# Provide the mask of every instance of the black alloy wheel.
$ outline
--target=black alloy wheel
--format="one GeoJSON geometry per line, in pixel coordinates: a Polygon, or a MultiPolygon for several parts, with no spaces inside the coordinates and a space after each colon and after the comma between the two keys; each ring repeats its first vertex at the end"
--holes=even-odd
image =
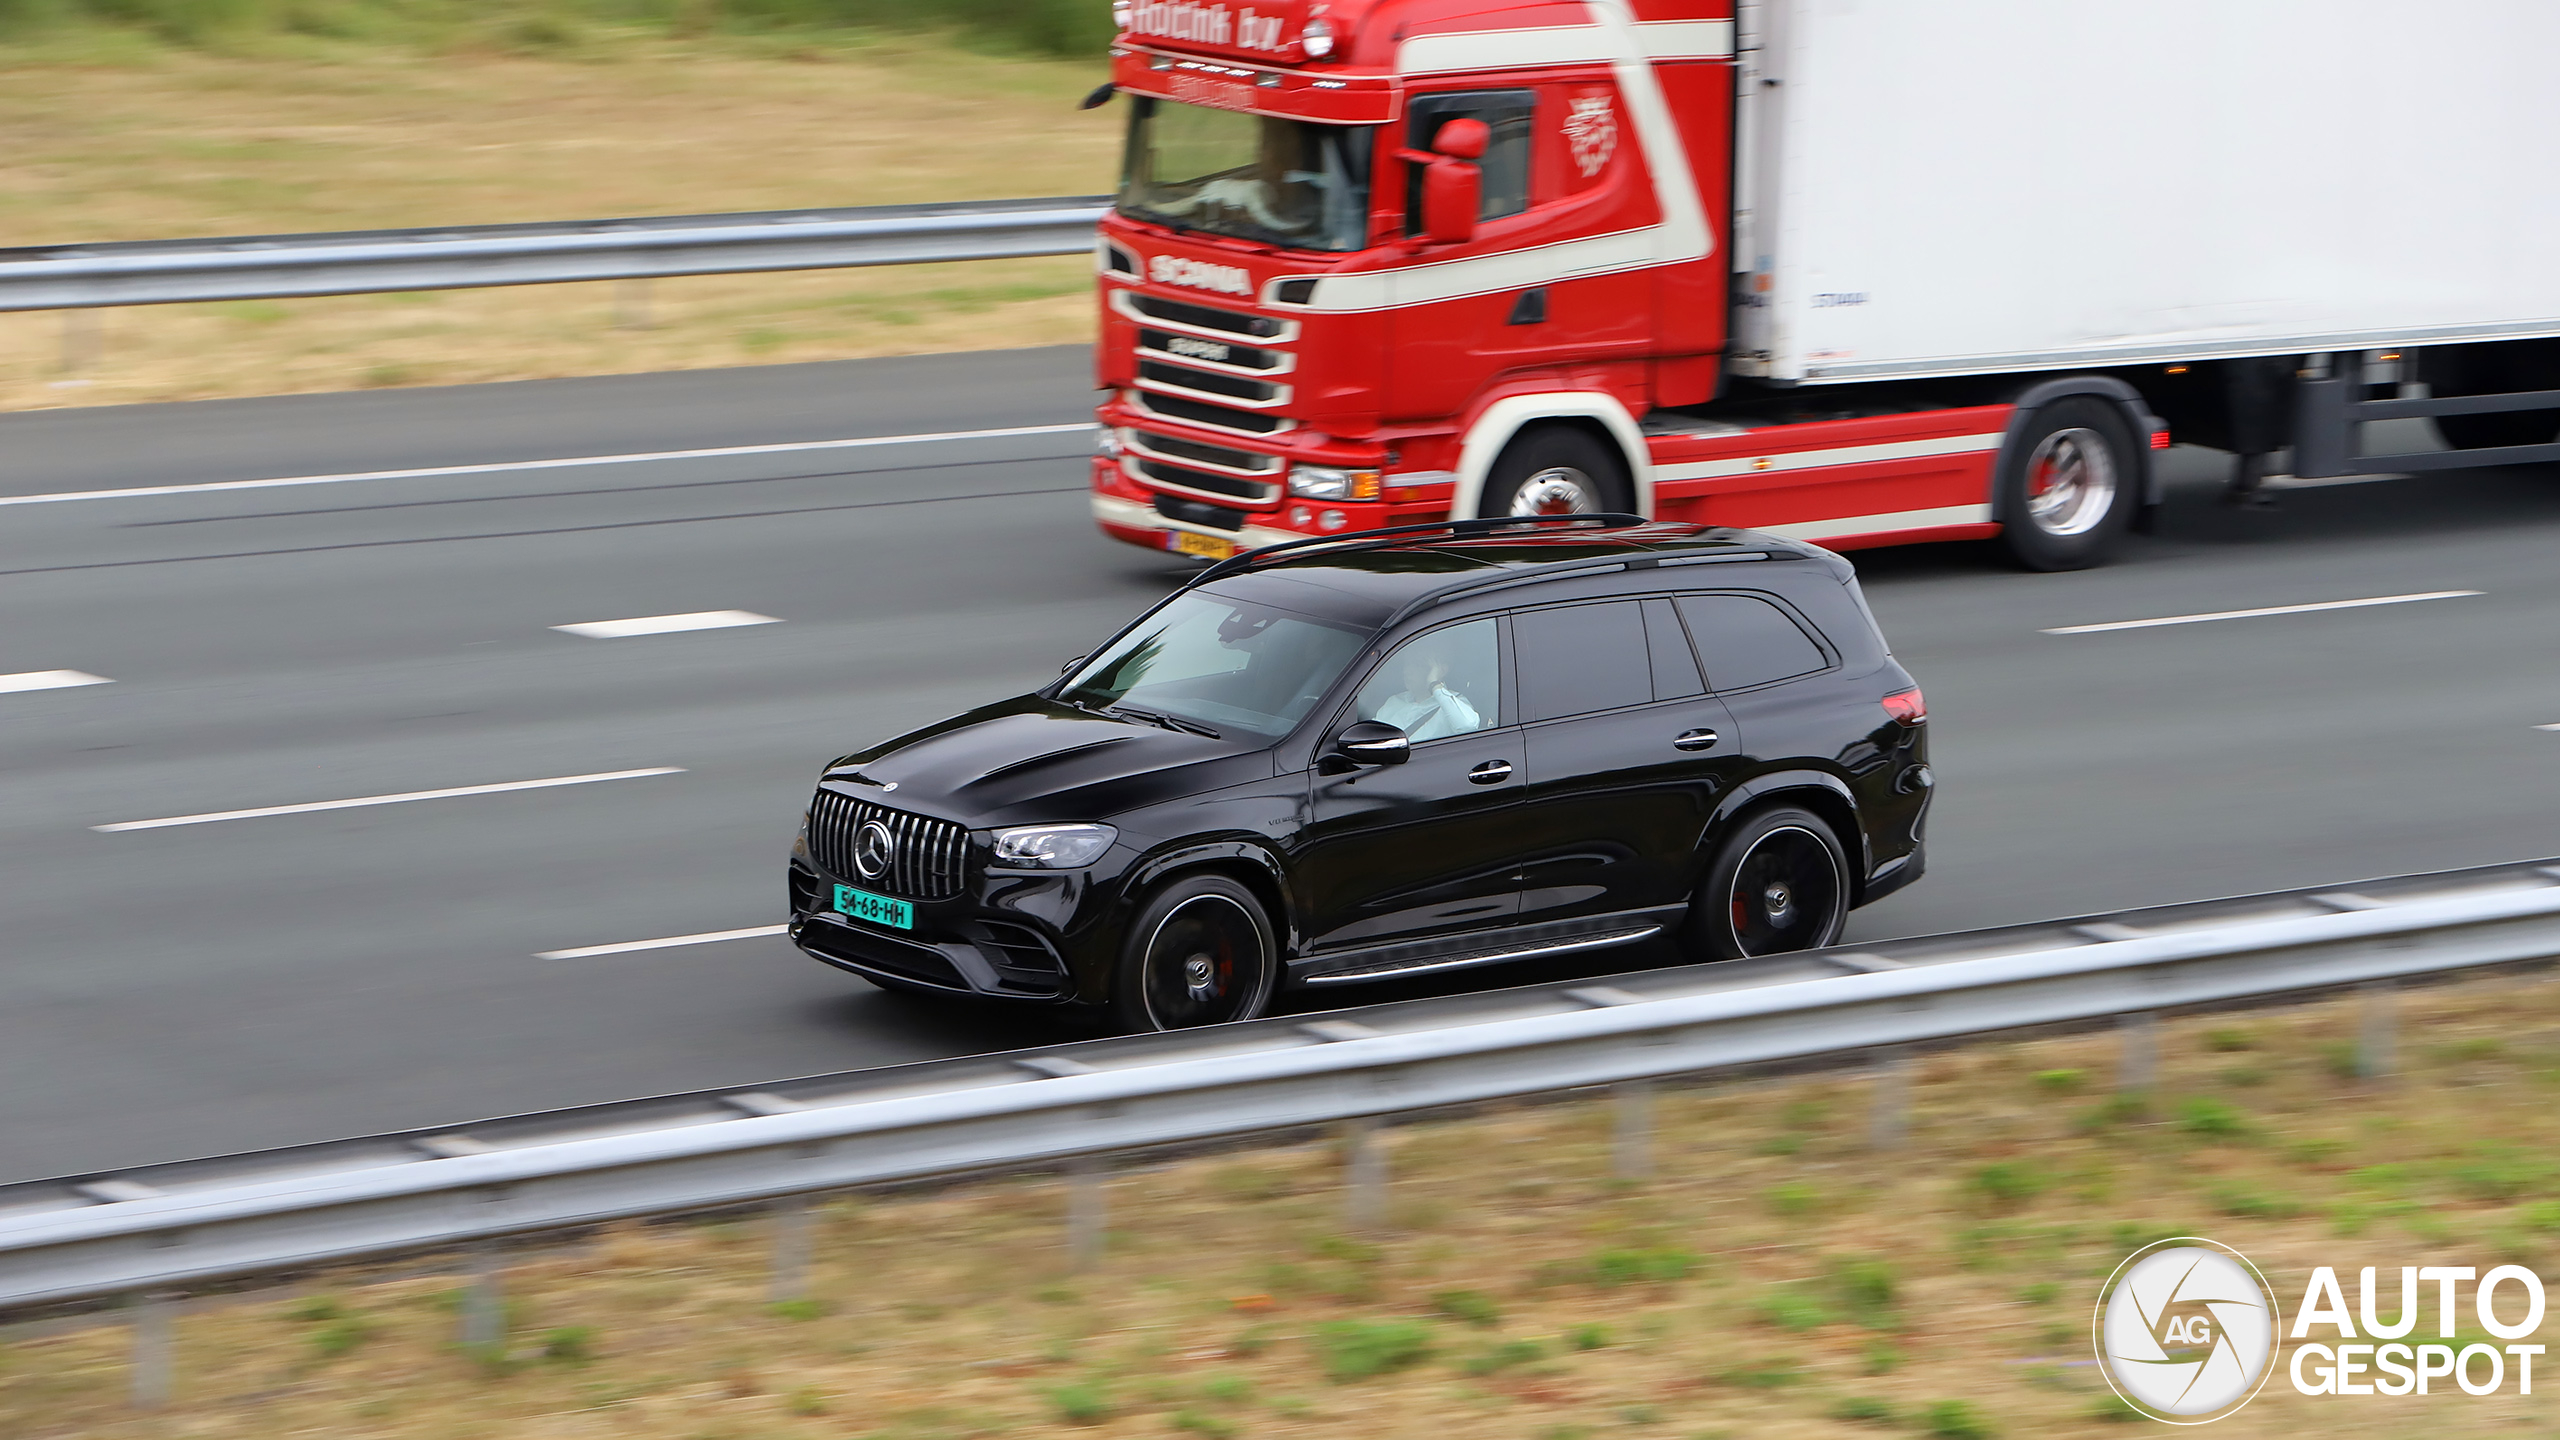
{"type": "Polygon", "coordinates": [[[1724,840],[1691,907],[1688,924],[1691,946],[1711,958],[1734,959],[1819,948],[1835,943],[1844,925],[1850,892],[1844,852],[1828,824],[1808,811],[1783,805],[1754,815],[1724,840]]]}
{"type": "Polygon", "coordinates": [[[1114,978],[1114,1005],[1119,1019],[1128,1029],[1144,1031],[1174,1030],[1255,1018],[1266,1010],[1275,991],[1279,965],[1271,927],[1258,901],[1242,884],[1219,875],[1197,875],[1175,879],[1154,892],[1140,909],[1124,941],[1122,961],[1114,978]]]}
{"type": "Polygon", "coordinates": [[[1632,487],[1614,450],[1580,427],[1543,425],[1524,430],[1504,449],[1487,474],[1477,508],[1480,518],[1588,513],[1633,513],[1632,487]]]}
{"type": "Polygon", "coordinates": [[[2129,426],[2113,402],[2083,395],[2061,398],[2037,409],[2000,457],[1994,484],[2003,546],[2016,563],[2029,570],[2056,571],[2091,567],[2106,560],[2139,507],[2140,461],[2129,426]]]}

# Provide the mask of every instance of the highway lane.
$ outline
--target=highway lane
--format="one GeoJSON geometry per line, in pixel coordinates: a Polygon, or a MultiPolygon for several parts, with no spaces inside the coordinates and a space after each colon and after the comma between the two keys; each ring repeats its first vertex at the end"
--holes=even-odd
{"type": "MultiPolygon", "coordinates": [[[[819,763],[866,740],[1041,680],[1184,572],[1090,531],[1076,431],[553,469],[503,469],[508,461],[1075,424],[1087,400],[1078,353],[1021,353],[0,417],[0,497],[441,466],[501,466],[469,474],[0,507],[0,674],[77,668],[114,683],[0,695],[0,1178],[16,1178],[1020,1044],[1058,1033],[1043,1015],[962,1013],[879,994],[766,938],[545,961],[540,953],[774,923],[786,837],[819,763]],[[111,834],[115,822],[663,767],[681,773],[111,834]],[[561,624],[736,608],[781,623],[599,641],[552,630],[561,624]]],[[[2281,515],[2229,514],[2211,503],[2221,457],[2180,450],[2166,526],[2114,569],[2022,576],[1957,545],[1858,556],[1886,632],[1930,693],[1941,793],[1928,880],[1856,917],[1853,936],[1872,938],[2550,853],[2560,699],[2550,660],[2560,476],[2494,472],[2288,490],[2281,515]],[[2049,627],[2464,588],[2480,596],[2066,636],[2049,627]]]]}

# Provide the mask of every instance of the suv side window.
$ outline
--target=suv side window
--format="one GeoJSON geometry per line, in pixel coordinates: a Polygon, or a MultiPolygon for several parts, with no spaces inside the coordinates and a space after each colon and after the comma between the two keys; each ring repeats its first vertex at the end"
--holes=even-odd
{"type": "Polygon", "coordinates": [[[1630,600],[1518,612],[1511,617],[1519,677],[1522,720],[1532,722],[1647,703],[1654,699],[1653,669],[1640,605],[1630,600]]]}
{"type": "Polygon", "coordinates": [[[1362,687],[1355,701],[1355,719],[1380,721],[1403,730],[1415,743],[1495,728],[1503,711],[1498,621],[1489,617],[1436,629],[1406,641],[1387,657],[1362,687]]]}
{"type": "MultiPolygon", "coordinates": [[[[1523,213],[1529,205],[1529,176],[1536,98],[1534,90],[1521,89],[1447,93],[1414,97],[1410,102],[1406,144],[1414,150],[1427,150],[1442,125],[1453,119],[1470,118],[1484,122],[1492,134],[1479,166],[1482,178],[1480,221],[1523,213]]],[[[1406,229],[1418,234],[1421,221],[1421,165],[1407,165],[1406,229]]]]}
{"type": "Polygon", "coordinates": [[[1658,701],[1687,698],[1701,694],[1705,688],[1696,658],[1670,599],[1649,599],[1642,601],[1653,677],[1653,698],[1658,701]]]}
{"type": "Polygon", "coordinates": [[[1738,594],[1678,596],[1676,604],[1694,642],[1710,685],[1718,691],[1732,691],[1797,677],[1825,669],[1829,662],[1821,649],[1788,614],[1765,599],[1738,594]]]}

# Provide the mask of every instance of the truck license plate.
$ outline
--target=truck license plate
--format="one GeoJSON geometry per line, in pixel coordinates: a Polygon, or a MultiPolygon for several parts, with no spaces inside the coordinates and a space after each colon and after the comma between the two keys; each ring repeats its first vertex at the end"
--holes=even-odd
{"type": "Polygon", "coordinates": [[[1231,557],[1238,548],[1235,542],[1186,531],[1167,531],[1166,536],[1166,548],[1177,553],[1218,560],[1231,557]]]}
{"type": "Polygon", "coordinates": [[[834,887],[834,908],[840,913],[862,920],[902,930],[912,929],[913,909],[909,903],[840,884],[834,887]]]}

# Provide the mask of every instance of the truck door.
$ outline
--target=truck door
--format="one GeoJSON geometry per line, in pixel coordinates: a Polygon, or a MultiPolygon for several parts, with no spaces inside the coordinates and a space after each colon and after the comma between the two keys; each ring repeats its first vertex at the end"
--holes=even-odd
{"type": "MultiPolygon", "coordinates": [[[[1492,136],[1482,161],[1483,199],[1476,236],[1459,246],[1420,242],[1396,278],[1386,410],[1392,417],[1435,418],[1456,414],[1490,381],[1507,371],[1576,361],[1639,357],[1649,352],[1653,327],[1650,278],[1642,267],[1611,268],[1605,235],[1654,223],[1658,217],[1613,84],[1599,79],[1419,94],[1410,100],[1402,139],[1408,148],[1424,151],[1447,121],[1469,117],[1485,122],[1492,136]]],[[[1419,236],[1421,166],[1402,164],[1406,234],[1419,236]]]]}

